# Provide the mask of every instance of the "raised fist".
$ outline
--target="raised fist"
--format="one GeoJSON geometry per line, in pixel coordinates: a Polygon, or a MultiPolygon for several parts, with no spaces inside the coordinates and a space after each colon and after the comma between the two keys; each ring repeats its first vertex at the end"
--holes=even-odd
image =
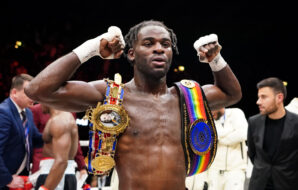
{"type": "Polygon", "coordinates": [[[102,58],[107,59],[112,59],[119,58],[123,52],[124,46],[125,48],[125,43],[120,29],[119,28],[115,26],[110,26],[107,33],[103,34],[100,42],[99,53],[102,58]]]}
{"type": "Polygon", "coordinates": [[[222,47],[221,46],[218,42],[218,38],[216,34],[211,34],[199,38],[194,44],[194,48],[195,48],[199,57],[200,62],[210,63],[219,53],[222,47]]]}

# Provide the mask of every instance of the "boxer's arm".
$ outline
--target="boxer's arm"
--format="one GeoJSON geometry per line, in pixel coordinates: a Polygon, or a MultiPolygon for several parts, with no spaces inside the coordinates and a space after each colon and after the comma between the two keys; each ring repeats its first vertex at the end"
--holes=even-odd
{"type": "Polygon", "coordinates": [[[124,44],[122,34],[119,38],[119,32],[112,33],[109,29],[109,32],[87,41],[75,49],[70,53],[58,59],[49,65],[34,78],[25,89],[25,93],[32,99],[36,101],[52,107],[58,109],[73,112],[85,111],[90,105],[96,105],[98,101],[102,101],[104,96],[106,85],[104,81],[88,83],[81,81],[69,81],[72,76],[82,63],[86,62],[90,58],[97,55],[103,58],[119,58],[123,51],[124,44]]]}
{"type": "Polygon", "coordinates": [[[227,107],[231,105],[236,104],[241,99],[242,95],[241,88],[239,83],[236,77],[229,66],[227,65],[226,67],[221,70],[217,72],[213,72],[214,80],[214,85],[205,85],[202,87],[205,93],[209,105],[212,111],[213,110],[218,109],[222,107],[227,107]]]}
{"type": "Polygon", "coordinates": [[[238,80],[230,68],[222,57],[220,53],[221,47],[215,34],[213,34],[206,36],[202,37],[194,43],[194,48],[198,51],[199,61],[209,63],[210,67],[213,72],[214,80],[214,85],[206,85],[202,86],[210,107],[212,110],[230,106],[231,105],[237,103],[241,99],[242,95],[241,88],[238,80]]]}
{"type": "Polygon", "coordinates": [[[80,81],[68,81],[73,75],[80,65],[80,61],[76,55],[72,52],[58,59],[52,63],[37,75],[29,84],[25,89],[25,92],[27,96],[36,101],[43,104],[48,105],[57,109],[61,109],[67,111],[82,111],[86,109],[89,105],[96,104],[95,102],[101,100],[102,94],[93,86],[88,83],[80,81]]]}
{"type": "Polygon", "coordinates": [[[50,133],[52,137],[52,153],[54,157],[55,161],[54,162],[43,186],[48,189],[50,190],[54,190],[57,186],[62,178],[66,168],[67,168],[70,149],[71,149],[71,127],[61,124],[62,123],[66,123],[65,121],[61,121],[61,117],[60,119],[50,120],[49,127],[50,125],[50,133]]]}

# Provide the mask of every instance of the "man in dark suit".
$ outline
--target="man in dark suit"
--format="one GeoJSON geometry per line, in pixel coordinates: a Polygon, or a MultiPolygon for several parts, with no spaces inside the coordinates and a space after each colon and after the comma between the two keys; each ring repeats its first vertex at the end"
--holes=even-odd
{"type": "Polygon", "coordinates": [[[298,115],[295,114],[288,111],[284,108],[284,102],[287,93],[286,88],[281,80],[277,78],[272,77],[262,80],[257,84],[258,92],[258,97],[257,104],[260,110],[260,114],[250,117],[248,121],[248,154],[254,166],[249,186],[249,190],[297,190],[298,186],[298,115]]]}
{"type": "Polygon", "coordinates": [[[32,76],[25,74],[21,74],[13,77],[9,98],[5,99],[0,105],[0,189],[3,190],[10,188],[20,188],[24,186],[24,180],[19,176],[25,176],[29,174],[30,166],[30,161],[33,147],[42,147],[43,145],[42,136],[38,131],[34,124],[32,113],[28,107],[32,105],[33,101],[24,94],[24,89],[32,79],[32,76]]]}

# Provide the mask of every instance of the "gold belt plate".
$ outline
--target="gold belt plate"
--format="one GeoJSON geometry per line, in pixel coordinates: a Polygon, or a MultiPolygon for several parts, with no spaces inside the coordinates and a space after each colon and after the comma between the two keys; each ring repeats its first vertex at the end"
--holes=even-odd
{"type": "Polygon", "coordinates": [[[97,106],[94,110],[93,108],[92,112],[91,121],[96,129],[105,133],[115,134],[118,135],[123,132],[127,127],[129,122],[129,118],[127,113],[125,109],[122,106],[110,104],[101,105],[99,102],[97,106]]]}
{"type": "Polygon", "coordinates": [[[98,171],[100,171],[104,172],[108,171],[114,167],[115,165],[115,161],[111,156],[105,155],[100,155],[94,158],[91,162],[92,167],[98,171]]]}

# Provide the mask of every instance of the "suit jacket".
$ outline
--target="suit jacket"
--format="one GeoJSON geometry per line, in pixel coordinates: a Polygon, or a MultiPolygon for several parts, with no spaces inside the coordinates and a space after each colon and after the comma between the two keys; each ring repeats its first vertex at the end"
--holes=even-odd
{"type": "Polygon", "coordinates": [[[286,115],[283,132],[282,131],[280,142],[272,159],[272,161],[265,151],[264,152],[263,146],[265,127],[265,122],[266,116],[260,115],[260,114],[250,117],[248,121],[248,153],[251,160],[254,166],[253,169],[251,179],[250,178],[249,190],[264,190],[266,186],[268,180],[271,175],[274,186],[276,190],[297,190],[298,186],[298,115],[295,114],[288,111],[286,111],[286,115]]]}
{"type": "MultiPolygon", "coordinates": [[[[8,184],[12,181],[12,175],[16,173],[20,166],[24,158],[26,152],[25,147],[25,134],[22,122],[19,114],[16,107],[10,98],[6,98],[0,105],[0,189],[8,184]]],[[[43,147],[42,135],[38,131],[34,124],[32,113],[30,109],[26,108],[26,115],[29,128],[29,141],[31,153],[32,154],[33,147],[43,147]]]]}

